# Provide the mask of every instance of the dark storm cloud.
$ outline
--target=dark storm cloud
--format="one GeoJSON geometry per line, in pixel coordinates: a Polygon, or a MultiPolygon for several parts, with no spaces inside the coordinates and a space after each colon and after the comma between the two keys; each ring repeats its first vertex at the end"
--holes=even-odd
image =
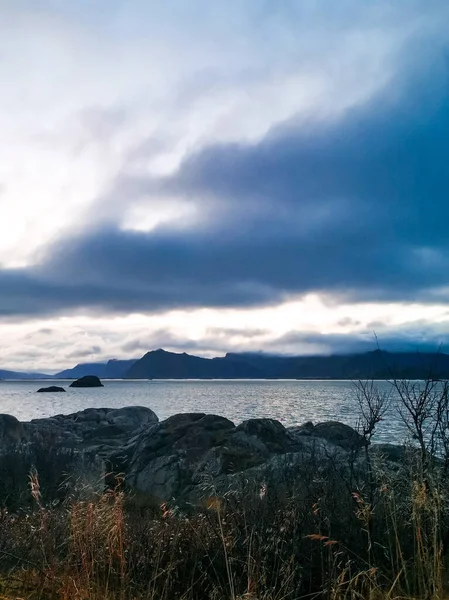
{"type": "Polygon", "coordinates": [[[298,348],[302,348],[302,353],[311,354],[340,354],[357,353],[373,351],[379,348],[392,352],[435,352],[442,351],[447,353],[449,349],[449,330],[446,324],[429,325],[427,322],[413,325],[394,326],[387,329],[384,326],[377,332],[367,330],[358,332],[325,334],[305,332],[290,332],[271,341],[268,347],[275,352],[294,355],[298,354],[298,348]]]}
{"type": "Polygon", "coordinates": [[[142,311],[194,306],[245,306],[275,303],[296,294],[314,291],[342,296],[350,300],[448,300],[444,287],[449,285],[449,168],[449,80],[446,56],[442,50],[424,69],[397,77],[384,92],[357,109],[348,110],[338,121],[302,122],[293,119],[272,131],[258,143],[213,145],[187,158],[172,178],[134,181],[128,173],[116,184],[125,205],[127,186],[140,192],[193,200],[208,219],[194,229],[159,228],[148,233],[124,231],[114,226],[90,228],[85,234],[55,242],[36,268],[0,271],[0,316],[47,314],[88,309],[104,311],[142,311]]]}
{"type": "Polygon", "coordinates": [[[261,350],[255,338],[264,335],[263,348],[266,353],[291,355],[342,354],[367,352],[379,349],[401,352],[426,352],[449,351],[449,328],[447,323],[431,324],[424,322],[387,327],[383,324],[379,324],[377,331],[367,328],[355,332],[322,334],[317,332],[292,331],[277,337],[263,330],[232,330],[210,328],[200,340],[190,340],[163,329],[130,339],[119,348],[124,352],[137,354],[159,347],[179,352],[184,351],[193,354],[208,354],[223,355],[224,351],[243,352],[261,350]],[[227,342],[223,344],[223,337],[228,337],[227,342]],[[235,334],[240,340],[231,339],[235,334]]]}

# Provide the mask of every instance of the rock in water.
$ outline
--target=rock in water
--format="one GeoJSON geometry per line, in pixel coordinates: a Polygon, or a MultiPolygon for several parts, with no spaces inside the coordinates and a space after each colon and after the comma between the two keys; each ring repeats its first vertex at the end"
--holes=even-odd
{"type": "Polygon", "coordinates": [[[103,385],[100,380],[97,376],[84,376],[70,384],[70,387],[103,387],[103,385]]]}
{"type": "Polygon", "coordinates": [[[67,391],[62,387],[56,386],[55,386],[51,386],[47,387],[41,388],[36,391],[39,393],[63,392],[67,391]]]}

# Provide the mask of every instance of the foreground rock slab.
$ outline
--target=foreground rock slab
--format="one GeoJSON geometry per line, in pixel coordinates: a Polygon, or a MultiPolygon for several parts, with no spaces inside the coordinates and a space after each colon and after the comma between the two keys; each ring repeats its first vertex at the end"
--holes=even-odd
{"type": "MultiPolygon", "coordinates": [[[[327,460],[332,456],[344,461],[347,457],[345,449],[355,442],[359,443],[358,433],[346,425],[334,437],[338,444],[326,439],[329,430],[323,427],[318,428],[317,436],[294,436],[277,420],[268,418],[250,419],[236,426],[223,417],[201,413],[175,415],[157,424],[138,435],[134,444],[128,447],[127,453],[115,457],[117,463],[126,474],[126,482],[130,488],[159,500],[183,499],[193,504],[203,497],[212,496],[218,491],[222,493],[249,485],[249,480],[262,482],[269,471],[272,481],[282,481],[288,473],[311,461],[311,457],[327,460]],[[345,431],[346,439],[342,437],[345,431]]],[[[331,429],[336,428],[336,423],[332,423],[331,429]]]]}
{"type": "MultiPolygon", "coordinates": [[[[290,481],[297,479],[326,477],[326,465],[343,470],[347,469],[356,455],[360,456],[359,468],[363,471],[364,452],[356,452],[364,448],[365,439],[352,428],[340,422],[312,423],[286,428],[278,420],[267,418],[249,419],[236,426],[232,421],[221,416],[203,413],[176,414],[160,422],[156,414],[149,408],[137,406],[120,408],[91,408],[70,414],[38,419],[23,424],[10,415],[0,415],[0,451],[11,446],[25,449],[32,445],[45,449],[48,453],[69,452],[101,461],[104,485],[111,484],[120,473],[127,487],[157,501],[174,501],[195,504],[218,493],[222,494],[234,490],[259,490],[268,482],[278,491],[290,481]]],[[[393,463],[401,460],[401,448],[389,444],[370,449],[393,463]]]]}
{"type": "Polygon", "coordinates": [[[36,443],[42,443],[57,448],[74,449],[107,458],[119,448],[124,448],[133,437],[158,422],[158,418],[152,410],[145,407],[133,406],[116,409],[106,408],[92,408],[66,415],[61,414],[48,418],[35,419],[28,423],[23,424],[27,432],[28,438],[36,443]]]}

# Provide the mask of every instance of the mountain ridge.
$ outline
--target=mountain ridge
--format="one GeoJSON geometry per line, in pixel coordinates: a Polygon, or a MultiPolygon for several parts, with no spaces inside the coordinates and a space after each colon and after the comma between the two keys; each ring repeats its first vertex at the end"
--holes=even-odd
{"type": "Polygon", "coordinates": [[[17,380],[50,379],[54,376],[50,375],[36,372],[20,372],[4,369],[0,369],[0,380],[9,380],[7,379],[17,380]]]}
{"type": "Polygon", "coordinates": [[[104,362],[88,363],[81,363],[70,369],[66,369],[53,375],[0,370],[0,379],[75,379],[88,375],[94,375],[103,379],[381,379],[402,378],[417,379],[434,378],[449,379],[449,355],[442,352],[390,352],[379,350],[361,353],[330,355],[292,356],[267,354],[262,352],[228,353],[223,357],[205,358],[183,353],[170,352],[160,348],[148,352],[139,359],[113,359],[104,362]]]}
{"type": "Polygon", "coordinates": [[[147,353],[130,368],[125,377],[136,379],[240,379],[390,379],[394,377],[415,379],[436,378],[449,378],[449,356],[441,352],[435,353],[413,353],[399,352],[393,353],[379,350],[356,354],[320,356],[284,356],[259,353],[228,353],[223,357],[207,359],[186,354],[167,352],[161,348],[147,353]]]}
{"type": "Polygon", "coordinates": [[[262,378],[262,374],[258,368],[239,361],[234,361],[221,357],[211,358],[211,359],[190,355],[186,353],[176,353],[168,352],[162,349],[148,352],[130,368],[126,375],[128,379],[220,379],[262,378]]]}
{"type": "Polygon", "coordinates": [[[91,375],[96,376],[102,379],[120,379],[124,378],[128,370],[138,359],[130,359],[126,360],[118,359],[111,359],[107,361],[95,363],[78,363],[75,367],[58,372],[52,377],[59,379],[77,379],[82,377],[91,375]]]}

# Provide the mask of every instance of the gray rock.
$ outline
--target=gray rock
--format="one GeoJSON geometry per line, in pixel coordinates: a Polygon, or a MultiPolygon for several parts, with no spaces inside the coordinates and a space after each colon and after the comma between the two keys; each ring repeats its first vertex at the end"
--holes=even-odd
{"type": "Polygon", "coordinates": [[[128,478],[128,483],[132,482],[132,487],[141,492],[160,500],[169,500],[177,497],[183,492],[186,482],[186,475],[189,471],[185,458],[182,453],[178,453],[171,455],[157,457],[144,466],[128,478]]]}
{"type": "Polygon", "coordinates": [[[228,441],[226,445],[232,447],[239,448],[243,451],[245,450],[253,454],[259,454],[263,456],[269,456],[270,451],[265,443],[260,438],[253,435],[249,435],[243,431],[236,428],[235,432],[231,433],[228,441]]]}
{"type": "Polygon", "coordinates": [[[271,455],[265,444],[256,437],[248,435],[241,431],[236,431],[235,433],[231,433],[225,444],[209,449],[197,463],[192,476],[193,483],[198,484],[216,477],[222,475],[240,472],[261,464],[268,459],[271,455]]]}
{"type": "Polygon", "coordinates": [[[129,431],[135,431],[148,425],[156,423],[159,421],[155,413],[151,410],[145,407],[135,406],[131,406],[118,409],[109,410],[106,414],[106,419],[109,423],[120,426],[129,431]]]}
{"type": "Polygon", "coordinates": [[[82,411],[72,414],[67,415],[66,419],[71,419],[77,422],[85,422],[100,423],[104,419],[107,409],[99,408],[89,408],[82,411]]]}
{"type": "Polygon", "coordinates": [[[215,489],[225,490],[227,485],[232,488],[252,477],[261,479],[263,473],[269,472],[271,481],[287,481],[299,465],[328,464],[330,459],[347,463],[347,449],[360,442],[360,436],[349,426],[334,422],[320,424],[315,427],[309,424],[298,432],[289,430],[274,419],[250,419],[236,427],[228,420],[219,416],[193,413],[176,415],[143,431],[134,441],[126,463],[122,463],[127,474],[127,484],[141,493],[149,494],[160,500],[205,497],[215,489]]]}
{"type": "Polygon", "coordinates": [[[314,424],[310,421],[298,426],[293,426],[286,428],[291,437],[295,440],[299,437],[308,436],[313,435],[314,431],[314,424]]]}
{"type": "Polygon", "coordinates": [[[272,454],[283,453],[290,449],[292,444],[287,432],[281,423],[272,419],[252,419],[244,422],[228,433],[224,443],[209,450],[198,463],[194,473],[194,479],[197,483],[202,479],[208,479],[212,476],[216,476],[244,471],[260,464],[269,459],[272,454]]]}
{"type": "Polygon", "coordinates": [[[347,450],[351,450],[359,448],[365,445],[365,441],[363,437],[350,426],[337,421],[329,421],[327,422],[319,423],[314,426],[312,434],[313,436],[325,439],[331,443],[347,450]]]}
{"type": "Polygon", "coordinates": [[[88,430],[84,433],[83,440],[88,441],[92,440],[92,441],[96,442],[104,440],[110,440],[112,441],[118,438],[122,438],[126,434],[127,430],[119,425],[106,423],[106,424],[99,423],[97,427],[88,430]]]}
{"type": "Polygon", "coordinates": [[[117,452],[117,448],[126,446],[132,438],[143,429],[158,422],[157,416],[149,408],[136,406],[118,409],[102,408],[92,408],[66,415],[60,415],[46,419],[36,419],[25,425],[31,436],[36,441],[41,442],[45,441],[52,445],[75,448],[93,453],[98,452],[102,458],[106,458],[117,452]]]}
{"type": "Polygon", "coordinates": [[[152,428],[143,432],[137,443],[137,451],[139,456],[152,457],[170,453],[172,449],[177,450],[184,450],[191,454],[200,455],[211,447],[222,444],[225,440],[228,432],[235,429],[234,423],[223,417],[201,413],[176,414],[157,425],[156,429],[152,428]]]}
{"type": "Polygon", "coordinates": [[[282,453],[288,451],[291,447],[291,440],[285,427],[278,421],[274,419],[264,418],[246,420],[236,428],[236,432],[243,432],[248,435],[256,437],[259,440],[263,442],[268,450],[273,453],[282,453]]]}
{"type": "Polygon", "coordinates": [[[210,449],[224,444],[229,433],[235,430],[234,424],[223,417],[201,413],[175,415],[156,425],[151,426],[138,437],[128,467],[127,483],[137,491],[151,495],[159,499],[168,499],[180,495],[186,487],[192,484],[192,478],[198,464],[210,449]]]}

